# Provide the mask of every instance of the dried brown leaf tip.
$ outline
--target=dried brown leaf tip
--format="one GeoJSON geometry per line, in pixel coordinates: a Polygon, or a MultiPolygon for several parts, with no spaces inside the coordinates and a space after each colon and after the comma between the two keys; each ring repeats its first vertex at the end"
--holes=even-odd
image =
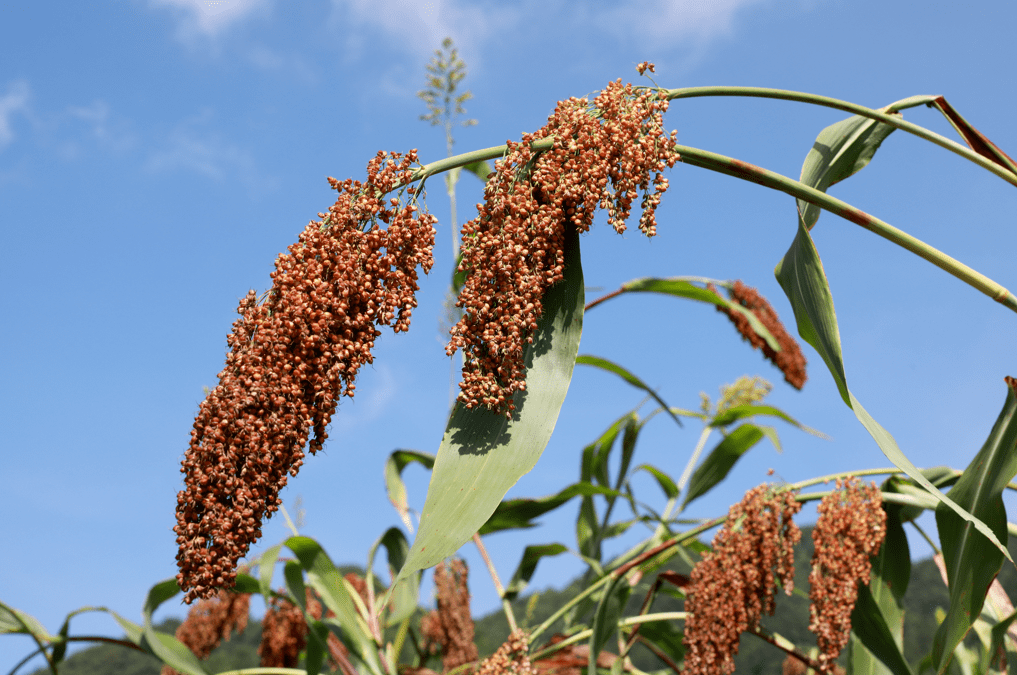
{"type": "Polygon", "coordinates": [[[389,325],[397,332],[407,330],[416,300],[418,266],[427,272],[433,264],[434,216],[418,212],[411,187],[407,201],[382,196],[408,180],[417,155],[414,150],[406,155],[380,153],[369,163],[367,182],[329,180],[339,196],[322,220],[309,223],[293,246],[276,260],[272,288],[260,304],[253,290],[239,303],[239,317],[226,341],[230,349],[218,383],[199,407],[183,466],[185,488],[177,496],[178,581],[188,603],[234,584],[238,561],[261,535],[261,523],[279,508],[279,492],[302,465],[305,445],[313,455],[321,447],[341,395],[354,396],[356,375],[362,366],[373,362],[372,349],[380,332],[376,326],[389,325]]]}
{"type": "Polygon", "coordinates": [[[712,675],[733,673],[741,632],[758,629],[762,613],[772,614],[775,608],[775,593],[778,578],[788,595],[792,592],[794,583],[794,547],[801,538],[801,532],[792,519],[801,507],[793,493],[764,485],[749,491],[740,503],[732,506],[724,525],[713,540],[713,548],[693,570],[685,608],[689,613],[685,626],[684,642],[687,649],[683,672],[693,675],[712,675]]]}
{"type": "MultiPolygon", "coordinates": [[[[217,646],[229,639],[231,632],[243,633],[247,626],[249,615],[250,595],[245,593],[236,593],[221,591],[216,595],[192,605],[184,622],[177,628],[175,636],[182,643],[199,659],[206,659],[217,646]]],[[[176,675],[177,671],[169,666],[163,666],[162,675],[176,675]]]]}
{"type": "Polygon", "coordinates": [[[634,201],[641,196],[640,230],[650,238],[656,233],[655,210],[669,182],[661,172],[679,160],[674,133],[664,132],[662,116],[669,103],[656,90],[636,89],[619,81],[611,83],[592,101],[574,98],[559,102],[547,125],[535,133],[524,134],[520,142],[508,142],[508,151],[486,183],[484,204],[478,204],[478,216],[463,226],[462,260],[459,270],[468,274],[456,304],[463,309],[463,316],[452,329],[447,354],[463,350],[464,367],[459,400],[468,408],[483,406],[512,417],[514,392],[525,390],[524,346],[533,340],[546,290],[564,277],[566,225],[584,233],[590,229],[597,207],[608,210],[608,222],[619,233],[623,233],[634,201]],[[532,142],[553,136],[552,149],[534,152],[532,142]]]}
{"type": "MultiPolygon", "coordinates": [[[[730,299],[752,312],[774,337],[781,348],[779,352],[773,350],[762,337],[754,331],[748,319],[740,312],[719,306],[716,309],[728,316],[739,332],[754,348],[761,348],[765,357],[783,372],[786,381],[800,391],[807,380],[806,366],[807,362],[797,341],[787,331],[769,302],[756,289],[736,280],[729,290],[730,299]]],[[[716,293],[716,289],[711,283],[709,287],[716,293]]]]}
{"type": "Polygon", "coordinates": [[[528,655],[528,639],[526,634],[519,629],[510,634],[507,640],[494,654],[483,661],[477,670],[477,675],[538,675],[538,671],[533,666],[528,655]]]}
{"type": "Polygon", "coordinates": [[[439,647],[442,656],[443,672],[447,672],[465,664],[475,662],[478,658],[478,651],[474,640],[475,630],[470,609],[470,596],[468,588],[468,567],[462,559],[453,559],[442,563],[435,567],[434,573],[437,601],[437,609],[424,616],[421,622],[421,631],[426,639],[439,647]]]}
{"type": "Polygon", "coordinates": [[[869,583],[871,571],[870,557],[878,554],[886,533],[886,514],[882,507],[881,491],[873,484],[862,485],[857,477],[853,477],[843,482],[837,480],[837,489],[822,500],[818,508],[819,517],[813,532],[815,547],[810,576],[811,620],[809,629],[817,635],[820,663],[824,665],[824,672],[830,672],[842,650],[849,640],[851,627],[850,617],[857,599],[857,583],[869,583]]]}

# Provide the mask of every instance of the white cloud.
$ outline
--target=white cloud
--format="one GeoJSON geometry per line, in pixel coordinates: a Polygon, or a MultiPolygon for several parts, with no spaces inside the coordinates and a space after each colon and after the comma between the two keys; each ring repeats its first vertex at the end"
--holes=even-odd
{"type": "Polygon", "coordinates": [[[145,164],[145,170],[155,173],[160,173],[178,170],[194,172],[216,181],[236,178],[253,190],[273,189],[277,182],[274,178],[261,174],[251,153],[242,147],[225,141],[216,133],[205,128],[215,115],[207,109],[201,115],[183,122],[170,133],[162,149],[151,154],[145,164]]]}
{"type": "Polygon", "coordinates": [[[12,126],[12,119],[16,112],[24,114],[28,111],[28,103],[30,96],[30,90],[26,81],[18,80],[8,84],[7,93],[0,97],[0,150],[12,142],[15,137],[12,126]]]}
{"type": "Polygon", "coordinates": [[[671,42],[680,47],[678,40],[691,40],[700,44],[728,35],[732,32],[735,16],[740,10],[760,3],[764,0],[671,0],[667,2],[648,0],[630,0],[619,4],[612,9],[598,13],[597,23],[606,31],[620,33],[656,43],[671,42]]]}
{"type": "Polygon", "coordinates": [[[166,6],[175,9],[181,22],[178,29],[178,37],[186,41],[191,41],[197,36],[216,37],[233,24],[246,18],[256,12],[266,9],[272,0],[149,0],[153,6],[166,6]]]}

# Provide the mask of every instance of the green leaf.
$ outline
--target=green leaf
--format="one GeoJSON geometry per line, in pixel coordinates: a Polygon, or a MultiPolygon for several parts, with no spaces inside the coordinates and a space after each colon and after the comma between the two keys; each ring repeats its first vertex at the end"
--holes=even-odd
{"type": "Polygon", "coordinates": [[[1008,637],[1008,632],[1011,626],[1017,618],[1017,610],[991,628],[991,646],[989,650],[990,662],[990,667],[1001,673],[1006,673],[1008,664],[1012,664],[1017,656],[1017,650],[1014,649],[1012,636],[1008,637]]]}
{"type": "Polygon", "coordinates": [[[536,570],[537,565],[541,558],[559,555],[568,551],[567,547],[559,543],[540,545],[530,545],[525,548],[520,562],[511,580],[505,588],[503,598],[512,601],[525,589],[536,570]]]}
{"type": "MultiPolygon", "coordinates": [[[[881,489],[885,492],[908,495],[919,498],[923,498],[929,493],[907,476],[890,476],[884,483],[881,489]]],[[[922,474],[938,489],[950,486],[959,478],[960,473],[949,467],[941,466],[921,470],[922,474]]],[[[896,511],[901,522],[909,522],[918,518],[924,510],[921,506],[909,505],[894,505],[896,511]]]]}
{"type": "Polygon", "coordinates": [[[346,581],[325,552],[315,540],[302,536],[294,536],[284,541],[285,545],[293,551],[307,575],[307,582],[316,592],[326,607],[334,612],[346,638],[345,644],[366,666],[373,675],[386,675],[378,659],[377,651],[365,621],[357,608],[359,596],[355,599],[346,581]]]}
{"type": "Polygon", "coordinates": [[[415,462],[421,464],[428,470],[432,469],[434,462],[433,455],[412,450],[396,449],[389,457],[386,463],[384,473],[387,493],[390,500],[408,530],[412,533],[413,529],[409,514],[408,498],[405,484],[401,476],[403,469],[409,464],[415,462]]]}
{"type": "Polygon", "coordinates": [[[329,633],[329,629],[327,625],[319,620],[314,620],[309,623],[309,639],[306,645],[306,655],[304,665],[307,675],[317,675],[321,672],[327,652],[327,641],[329,633]]]}
{"type": "Polygon", "coordinates": [[[819,352],[834,378],[842,398],[876,442],[886,457],[935,497],[977,528],[979,532],[987,536],[1007,558],[1012,560],[1009,554],[989,527],[934,487],[902,452],[891,435],[871,417],[847,386],[838,328],[830,290],[819,256],[809,232],[799,216],[798,232],[790,248],[775,270],[776,277],[792,304],[800,335],[819,352]]]}
{"type": "MultiPolygon", "coordinates": [[[[857,600],[851,615],[852,630],[870,652],[894,675],[912,675],[912,671],[902,653],[901,648],[897,643],[893,630],[889,627],[878,603],[868,585],[859,583],[857,600]]],[[[857,652],[853,652],[852,657],[857,656],[857,652]]],[[[873,674],[881,671],[871,670],[873,674]]],[[[870,659],[868,665],[873,664],[870,659]]]]}
{"type": "Polygon", "coordinates": [[[48,643],[54,639],[36,618],[30,615],[0,602],[0,634],[13,633],[29,634],[39,641],[48,643]]]}
{"type": "Polygon", "coordinates": [[[777,352],[781,349],[779,343],[755,314],[736,302],[732,302],[711,290],[691,282],[713,283],[719,286],[727,286],[730,282],[692,277],[675,277],[671,278],[640,278],[626,283],[616,292],[602,299],[603,300],[625,293],[634,292],[653,292],[702,302],[742,314],[748,321],[754,332],[767,343],[770,348],[777,352]]]}
{"type": "Polygon", "coordinates": [[[777,417],[805,432],[809,433],[820,438],[829,439],[826,434],[802,424],[778,408],[767,405],[759,405],[748,404],[731,407],[725,410],[716,416],[710,424],[713,428],[726,426],[738,420],[758,415],[772,416],[777,417]]]}
{"type": "Polygon", "coordinates": [[[679,493],[676,483],[670,476],[659,469],[649,464],[642,464],[634,468],[633,473],[640,471],[645,471],[653,476],[668,499],[673,499],[677,497],[679,493]]]}
{"type": "Polygon", "coordinates": [[[597,675],[597,658],[617,628],[618,621],[624,612],[631,591],[631,587],[624,575],[613,578],[600,599],[591,626],[591,634],[589,642],[589,654],[587,675],[597,675]]]}
{"type": "MultiPolygon", "coordinates": [[[[392,527],[387,530],[372,547],[369,553],[367,568],[367,583],[372,585],[374,561],[378,545],[385,546],[391,581],[395,580],[403,566],[410,547],[405,535],[399,528],[392,527]]],[[[419,598],[419,575],[410,575],[399,582],[398,586],[392,590],[389,596],[390,613],[386,621],[386,627],[397,625],[416,610],[419,598]]]]}
{"type": "MultiPolygon", "coordinates": [[[[887,532],[881,549],[873,559],[869,588],[870,594],[888,629],[898,652],[903,653],[904,610],[903,600],[910,577],[911,559],[907,538],[897,513],[900,509],[895,505],[884,505],[887,515],[887,532]]],[[[885,664],[875,656],[874,652],[866,647],[866,641],[871,637],[863,626],[852,634],[848,656],[853,675],[886,675],[894,672],[892,664],[885,664]]]]}
{"type": "Polygon", "coordinates": [[[188,675],[207,675],[208,672],[188,647],[171,635],[157,631],[149,626],[145,628],[140,646],[179,672],[188,675]]]}
{"type": "Polygon", "coordinates": [[[486,183],[488,177],[493,171],[490,164],[485,160],[471,163],[463,166],[462,169],[474,175],[483,182],[486,183]]]}
{"type": "Polygon", "coordinates": [[[619,376],[629,384],[644,391],[654,399],[679,426],[683,426],[680,419],[660,396],[640,379],[624,368],[606,359],[590,355],[581,355],[576,358],[576,364],[596,367],[619,376]]]}
{"type": "Polygon", "coordinates": [[[268,548],[258,559],[260,591],[266,601],[271,597],[272,591],[271,585],[274,572],[274,567],[282,548],[282,543],[268,548]]]}
{"type": "MultiPolygon", "coordinates": [[[[868,164],[883,141],[894,131],[894,126],[856,115],[825,128],[818,136],[803,165],[800,181],[824,192],[832,185],[858,172],[868,164]]],[[[820,207],[798,199],[798,210],[806,228],[811,230],[817,221],[821,211],[820,207]]]]}
{"type": "MultiPolygon", "coordinates": [[[[608,458],[615,441],[620,433],[631,425],[639,422],[633,410],[617,420],[595,441],[584,448],[581,458],[580,478],[582,482],[591,482],[595,479],[602,487],[609,487],[610,482],[607,473],[608,458]]],[[[600,521],[592,495],[582,497],[576,526],[577,540],[581,556],[599,562],[601,558],[600,543],[602,539],[600,531],[600,521]]]]}
{"type": "Polygon", "coordinates": [[[571,379],[582,329],[584,294],[578,235],[572,230],[566,234],[564,279],[547,290],[543,302],[543,312],[532,342],[524,351],[527,374],[527,389],[515,393],[516,412],[511,421],[482,407],[468,409],[460,403],[456,404],[436,458],[418,532],[400,577],[433,565],[454,553],[487,522],[510,487],[535,466],[551,435],[571,379]]]}
{"type": "Polygon", "coordinates": [[[741,456],[764,437],[763,431],[755,425],[747,423],[739,426],[729,433],[710,453],[696,469],[691,478],[682,507],[682,511],[692,501],[705,494],[724,479],[741,456]]]}
{"type": "Polygon", "coordinates": [[[571,485],[556,494],[537,499],[523,498],[502,501],[488,520],[480,530],[478,534],[485,535],[509,529],[525,529],[536,526],[533,520],[563,505],[577,496],[589,497],[596,494],[616,496],[621,494],[614,490],[586,482],[579,482],[571,485]]]}
{"type": "MultiPolygon", "coordinates": [[[[965,636],[980,613],[988,590],[1003,562],[1003,554],[971,524],[941,505],[936,508],[937,525],[949,582],[951,600],[946,618],[936,633],[933,648],[933,662],[939,673],[944,672],[949,661],[949,655],[965,636]]],[[[985,443],[948,494],[956,502],[982,521],[989,523],[995,536],[1003,541],[1007,540],[1006,514],[1001,493],[1017,473],[1017,397],[1015,393],[1017,381],[1007,377],[1007,393],[1005,403],[985,443]]]]}

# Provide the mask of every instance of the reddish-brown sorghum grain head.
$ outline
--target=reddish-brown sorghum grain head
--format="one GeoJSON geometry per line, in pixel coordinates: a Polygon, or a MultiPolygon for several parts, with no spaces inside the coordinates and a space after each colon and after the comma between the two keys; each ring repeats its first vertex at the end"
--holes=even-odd
{"type": "Polygon", "coordinates": [[[373,362],[372,349],[381,325],[389,325],[397,332],[407,330],[417,291],[417,268],[431,270],[435,217],[417,211],[411,187],[407,202],[382,196],[408,180],[417,154],[413,151],[406,155],[380,153],[369,163],[367,182],[329,180],[339,196],[322,220],[310,222],[294,245],[276,260],[273,285],[261,303],[252,290],[239,304],[239,316],[227,341],[230,350],[218,384],[200,405],[183,465],[185,489],[178,494],[176,534],[178,545],[178,582],[188,602],[234,584],[236,564],[260,535],[262,522],[279,508],[279,492],[303,463],[305,445],[313,455],[327,438],[326,429],[342,395],[353,396],[358,369],[373,362]]]}
{"type": "MultiPolygon", "coordinates": [[[[789,334],[779,319],[778,315],[769,303],[757,290],[737,280],[729,290],[730,299],[751,311],[770,332],[780,345],[780,352],[774,351],[765,340],[754,331],[749,321],[742,313],[718,306],[717,309],[728,316],[739,332],[753,347],[762,349],[763,355],[782,371],[787,382],[799,390],[803,387],[807,379],[806,366],[807,362],[796,339],[789,334]]],[[[716,289],[711,283],[710,288],[716,293],[716,289]]]]}
{"type": "Polygon", "coordinates": [[[863,485],[855,476],[843,482],[837,480],[837,489],[822,500],[818,508],[818,519],[813,532],[815,547],[810,575],[811,621],[809,629],[816,634],[820,661],[827,673],[832,669],[840,653],[849,640],[851,627],[850,617],[857,599],[857,583],[869,583],[871,568],[870,557],[878,554],[886,533],[886,514],[882,507],[881,491],[873,484],[863,485]]]}
{"type": "Polygon", "coordinates": [[[791,518],[802,508],[793,493],[764,485],[749,491],[740,503],[731,507],[725,523],[714,539],[712,552],[706,554],[693,570],[685,609],[689,613],[685,626],[684,642],[687,648],[683,672],[692,675],[714,675],[733,672],[741,632],[758,628],[762,613],[772,614],[775,607],[775,591],[778,578],[788,594],[794,589],[794,548],[802,534],[791,518]]]}
{"type": "Polygon", "coordinates": [[[610,83],[591,103],[586,99],[571,98],[560,102],[542,130],[523,135],[521,142],[509,142],[506,156],[497,163],[485,189],[485,202],[478,205],[478,216],[463,226],[462,262],[459,269],[467,275],[456,305],[464,310],[461,320],[452,328],[447,353],[463,350],[464,367],[459,400],[469,408],[484,406],[510,416],[514,410],[513,393],[525,389],[524,345],[531,343],[541,312],[545,290],[563,278],[566,223],[583,233],[589,230],[597,207],[608,210],[608,223],[622,234],[634,201],[641,196],[640,230],[649,237],[656,233],[655,210],[668,184],[661,171],[679,161],[674,134],[663,131],[662,115],[669,103],[654,89],[636,89],[619,81],[610,83]],[[552,149],[536,153],[530,144],[551,136],[555,140],[552,149]]]}
{"type": "Polygon", "coordinates": [[[537,671],[533,666],[528,656],[528,639],[526,634],[519,629],[510,634],[508,638],[493,655],[484,660],[477,669],[477,675],[538,675],[537,671]]]}
{"type": "Polygon", "coordinates": [[[474,639],[474,624],[470,609],[470,596],[468,588],[468,567],[462,559],[454,559],[437,565],[434,570],[434,579],[437,603],[437,609],[422,618],[421,630],[427,640],[439,647],[442,656],[443,672],[447,672],[462,665],[476,661],[478,657],[478,651],[474,639]]]}
{"type": "Polygon", "coordinates": [[[293,668],[297,666],[300,653],[306,645],[307,627],[303,613],[298,606],[286,597],[272,596],[269,601],[262,623],[262,638],[258,650],[262,667],[293,668]]]}
{"type": "MultiPolygon", "coordinates": [[[[229,638],[232,632],[242,633],[247,626],[249,615],[250,595],[245,593],[237,593],[222,591],[216,595],[192,605],[184,622],[176,629],[175,636],[199,659],[206,659],[216,647],[229,638]]],[[[162,675],[174,675],[178,672],[169,666],[163,666],[162,675]]]]}

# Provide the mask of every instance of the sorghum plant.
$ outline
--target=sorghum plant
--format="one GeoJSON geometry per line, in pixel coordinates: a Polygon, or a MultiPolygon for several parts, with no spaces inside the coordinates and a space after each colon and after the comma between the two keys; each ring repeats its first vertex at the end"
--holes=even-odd
{"type": "MultiPolygon", "coordinates": [[[[557,652],[583,650],[588,675],[602,667],[642,675],[632,648],[645,647],[660,667],[679,673],[732,673],[743,635],[765,640],[787,653],[786,668],[838,672],[837,656],[848,646],[856,672],[912,673],[902,651],[902,591],[911,567],[904,528],[925,509],[934,510],[951,601],[924,663],[942,675],[955,659],[966,672],[1001,673],[1017,654],[1012,603],[987,597],[1004,560],[1009,529],[1001,495],[1017,474],[1017,381],[1007,377],[1005,405],[981,450],[964,470],[916,467],[848,389],[830,288],[810,232],[825,209],[910,250],[1014,311],[1017,299],[1008,289],[889,224],[826,194],[826,188],[864,168],[893,130],[902,130],[949,150],[1017,186],[1017,165],[938,96],[911,97],[877,110],[812,94],[746,87],[660,88],[618,82],[593,97],[560,100],[544,127],[514,142],[421,165],[415,153],[380,153],[369,162],[365,181],[328,179],[339,197],[275,263],[272,288],[242,299],[219,382],[199,408],[182,468],[185,488],[177,495],[178,576],[152,587],[141,626],[115,616],[129,636],[120,643],[154,654],[179,673],[206,673],[200,659],[234,627],[240,627],[241,594],[261,592],[267,603],[261,659],[265,666],[320,672],[328,655],[346,675],[429,674],[438,642],[446,672],[532,675],[557,652]],[[584,312],[625,293],[646,292],[709,303],[728,316],[741,334],[801,390],[806,381],[805,357],[767,300],[746,283],[687,276],[637,279],[586,305],[579,235],[592,227],[596,210],[620,233],[640,200],[639,230],[650,238],[656,233],[656,209],[669,183],[663,172],[679,161],[782,191],[796,198],[797,235],[775,271],[801,335],[829,368],[838,392],[894,466],[755,488],[724,516],[695,522],[680,518],[687,505],[722,483],[740,457],[766,437],[778,444],[776,430],[756,422],[770,416],[811,431],[764,400],[772,387],[760,378],[741,378],[698,410],[668,406],[655,388],[617,363],[578,353],[584,312]],[[237,570],[268,517],[281,508],[280,491],[310,453],[321,449],[341,397],[355,395],[357,373],[373,356],[380,325],[406,331],[416,304],[417,270],[430,271],[436,220],[423,208],[421,183],[430,176],[488,162],[483,203],[463,229],[458,320],[446,350],[465,354],[461,391],[436,454],[397,449],[385,465],[386,488],[407,529],[388,528],[368,555],[365,578],[343,576],[316,541],[296,534],[247,563],[257,574],[237,570]],[[757,96],[814,104],[853,113],[822,131],[797,180],[707,150],[681,145],[662,119],[670,104],[697,96],[757,96]],[[659,406],[642,416],[640,406],[619,418],[581,452],[579,480],[544,498],[503,500],[508,488],[532,468],[549,440],[576,363],[605,369],[643,391],[659,406]],[[510,602],[523,592],[541,559],[571,550],[560,542],[526,547],[508,584],[503,584],[482,539],[501,530],[532,528],[537,517],[579,499],[575,552],[589,565],[583,587],[535,626],[517,620],[510,602]],[[774,611],[777,588],[793,592],[793,550],[801,535],[792,518],[804,502],[821,499],[809,591],[818,654],[761,628],[760,618],[774,611]],[[481,551],[511,628],[496,654],[481,660],[473,645],[465,566],[442,563],[471,538],[481,551]],[[657,414],[702,421],[704,427],[677,481],[663,468],[633,462],[642,429],[657,414]],[[433,471],[413,542],[408,503],[400,472],[411,462],[433,471]],[[150,619],[156,607],[182,591],[184,602],[199,601],[176,637],[156,632],[150,619]],[[924,104],[943,112],[971,149],[903,120],[901,111],[924,104]],[[422,569],[438,565],[436,612],[417,620],[422,569]],[[604,541],[648,525],[647,537],[616,558],[604,558],[604,541]],[[663,507],[636,497],[631,477],[648,474],[665,495],[663,507]],[[295,555],[285,566],[286,589],[271,591],[273,573],[284,545],[295,555]],[[664,591],[685,602],[680,611],[652,611],[664,591]],[[375,554],[385,548],[389,583],[375,580],[375,554]],[[857,476],[888,475],[881,488],[861,486],[857,476]],[[973,626],[983,643],[980,654],[962,643],[973,626]],[[806,489],[836,479],[832,494],[806,489]],[[671,559],[690,564],[687,571],[662,568],[671,559]],[[719,525],[711,547],[699,539],[719,525]],[[539,638],[554,627],[561,632],[542,645],[539,638]],[[707,444],[715,430],[723,438],[711,449],[707,444]],[[899,543],[891,556],[883,540],[899,543]],[[416,655],[403,664],[404,646],[416,655]]],[[[68,630],[52,636],[27,615],[0,603],[0,631],[30,633],[55,674],[66,651],[68,630]]]]}

